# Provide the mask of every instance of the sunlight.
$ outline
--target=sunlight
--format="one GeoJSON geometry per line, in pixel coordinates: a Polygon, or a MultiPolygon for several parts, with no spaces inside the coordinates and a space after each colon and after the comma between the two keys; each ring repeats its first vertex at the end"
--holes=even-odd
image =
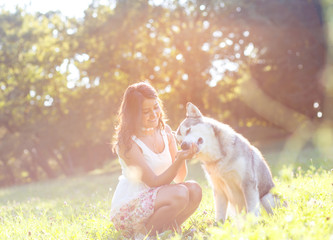
{"type": "Polygon", "coordinates": [[[163,4],[164,0],[150,0],[147,2],[151,5],[159,6],[163,4]]]}
{"type": "Polygon", "coordinates": [[[93,85],[96,86],[98,86],[100,83],[100,77],[96,77],[94,81],[93,80],[93,85]]]}
{"type": "Polygon", "coordinates": [[[183,59],[183,55],[179,53],[176,57],[177,60],[179,61],[183,59]]]}
{"type": "Polygon", "coordinates": [[[90,57],[89,56],[88,54],[76,54],[75,57],[76,60],[80,62],[88,61],[90,57]]]}
{"type": "Polygon", "coordinates": [[[44,106],[48,107],[52,106],[53,102],[53,98],[49,95],[46,95],[45,98],[44,102],[44,106]]]}
{"type": "MultiPolygon", "coordinates": [[[[20,6],[20,7],[25,8],[30,12],[38,12],[45,13],[51,11],[60,11],[64,15],[69,17],[84,18],[84,10],[86,10],[91,2],[91,0],[70,1],[66,0],[49,1],[39,0],[11,0],[1,4],[10,11],[15,11],[16,6],[20,6]]],[[[102,1],[103,3],[108,1],[102,1]]]]}
{"type": "Polygon", "coordinates": [[[141,59],[143,56],[141,52],[137,52],[134,54],[134,58],[141,59]]]}
{"type": "Polygon", "coordinates": [[[174,25],[171,27],[172,31],[176,32],[174,33],[179,33],[180,32],[180,28],[178,26],[174,25]]]}
{"type": "MultiPolygon", "coordinates": [[[[143,237],[147,239],[231,239],[258,239],[333,239],[332,163],[333,149],[333,56],[333,11],[327,11],[330,1],[265,1],[129,0],[0,0],[2,38],[0,42],[1,59],[0,104],[0,172],[0,239],[37,239],[41,238],[80,239],[124,239],[123,232],[116,229],[110,209],[125,209],[112,203],[114,193],[132,193],[127,189],[115,188],[122,171],[129,182],[145,188],[160,187],[175,183],[174,178],[178,171],[170,161],[166,168],[173,172],[167,179],[137,163],[126,166],[127,154],[119,157],[120,150],[131,151],[134,135],[153,146],[159,138],[163,147],[165,138],[163,124],[156,125],[156,120],[168,120],[165,125],[173,136],[185,117],[186,123],[203,121],[205,117],[193,113],[187,102],[194,102],[209,119],[207,129],[201,128],[197,140],[201,152],[188,159],[178,159],[189,165],[182,181],[193,179],[202,187],[193,201],[198,208],[175,227],[179,232],[143,237]],[[276,205],[288,203],[288,208],[274,209],[273,214],[260,213],[258,204],[255,210],[259,217],[251,213],[218,222],[221,207],[219,203],[219,194],[214,194],[209,178],[219,181],[232,166],[221,166],[221,172],[216,171],[207,179],[200,157],[211,151],[214,160],[205,167],[212,168],[215,160],[224,160],[228,140],[234,152],[250,162],[262,153],[271,172],[261,169],[250,176],[268,175],[270,184],[272,175],[276,184],[272,192],[276,205]],[[154,89],[154,99],[159,96],[165,115],[156,114],[142,123],[142,103],[147,97],[141,81],[151,84],[154,89]],[[219,135],[220,127],[224,126],[231,137],[219,135]],[[143,134],[142,127],[153,129],[152,134],[143,134]]],[[[140,202],[142,194],[137,191],[119,201],[131,212],[136,211],[130,205],[138,202],[151,214],[157,209],[149,195],[140,202]]],[[[248,174],[236,176],[236,184],[231,174],[227,180],[229,193],[240,182],[246,182],[248,174]]],[[[182,154],[181,143],[177,141],[175,151],[168,152],[167,161],[182,154]]],[[[174,211],[170,216],[158,218],[168,220],[171,230],[179,214],[174,211]]],[[[157,228],[153,220],[150,224],[138,226],[142,233],[157,228]]],[[[230,193],[247,211],[253,208],[239,198],[239,193],[230,193]]],[[[257,169],[243,164],[246,173],[257,169]]],[[[267,196],[263,202],[266,206],[274,200],[267,196]]],[[[135,143],[140,158],[145,158],[135,143]]],[[[195,134],[193,129],[187,129],[187,134],[195,134]]],[[[230,210],[238,211],[232,205],[230,210]]],[[[262,179],[255,180],[259,185],[262,179]]]]}
{"type": "MultiPolygon", "coordinates": [[[[56,70],[62,74],[69,73],[67,77],[67,87],[70,89],[74,88],[76,85],[80,77],[80,73],[79,69],[75,66],[75,64],[71,62],[67,59],[65,59],[61,65],[56,67],[56,70]]],[[[87,56],[78,55],[78,54],[75,56],[81,60],[86,59],[84,58],[89,55],[84,54],[87,56]]]]}
{"type": "Polygon", "coordinates": [[[210,44],[208,43],[204,43],[201,48],[202,50],[207,52],[207,50],[208,52],[210,48],[210,44]]]}
{"type": "Polygon", "coordinates": [[[230,39],[226,39],[225,41],[227,45],[231,46],[233,43],[234,42],[230,39]]]}
{"type": "Polygon", "coordinates": [[[182,76],[182,80],[187,81],[188,79],[188,74],[185,74],[185,72],[182,76]]]}
{"type": "MultiPolygon", "coordinates": [[[[315,109],[319,109],[320,105],[318,102],[314,102],[313,104],[313,108],[315,109]]],[[[318,111],[317,114],[317,118],[322,118],[323,116],[323,115],[322,111],[318,111]]]]}
{"type": "Polygon", "coordinates": [[[155,66],[154,69],[155,73],[156,72],[160,71],[160,66],[155,66]]]}
{"type": "Polygon", "coordinates": [[[319,108],[319,103],[317,102],[316,101],[313,105],[314,108],[319,108]]]}
{"type": "Polygon", "coordinates": [[[220,38],[218,37],[222,37],[223,33],[220,31],[214,31],[213,33],[213,37],[220,38]]]}
{"type": "Polygon", "coordinates": [[[35,97],[36,95],[36,91],[32,90],[31,89],[29,93],[31,97],[35,97]]]}
{"type": "Polygon", "coordinates": [[[204,29],[208,29],[210,25],[209,21],[203,21],[203,27],[204,29]]]}
{"type": "Polygon", "coordinates": [[[226,43],[225,42],[221,42],[219,45],[220,48],[222,48],[226,47],[226,43]]]}
{"type": "Polygon", "coordinates": [[[220,60],[216,60],[212,62],[212,67],[209,71],[212,77],[210,83],[209,81],[209,85],[210,87],[214,87],[216,86],[218,82],[222,80],[226,71],[235,71],[238,69],[239,65],[238,63],[232,62],[230,60],[226,59],[221,60],[220,58],[220,60]]]}
{"type": "Polygon", "coordinates": [[[252,53],[254,49],[254,47],[253,43],[251,43],[245,48],[244,53],[245,56],[250,56],[252,53]]]}

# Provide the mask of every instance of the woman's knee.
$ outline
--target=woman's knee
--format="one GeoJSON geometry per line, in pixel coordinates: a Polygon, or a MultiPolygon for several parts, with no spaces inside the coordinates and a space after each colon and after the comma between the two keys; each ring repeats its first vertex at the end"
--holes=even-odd
{"type": "Polygon", "coordinates": [[[181,184],[176,184],[178,185],[175,185],[170,197],[171,197],[173,204],[180,207],[183,206],[183,207],[187,206],[190,200],[190,196],[189,189],[185,186],[181,184]]]}
{"type": "Polygon", "coordinates": [[[175,185],[176,184],[171,184],[173,185],[168,185],[163,187],[158,191],[155,202],[155,207],[154,205],[155,210],[161,207],[166,206],[177,209],[181,209],[187,206],[189,202],[189,191],[187,187],[183,185],[179,184],[175,185]]]}
{"type": "Polygon", "coordinates": [[[184,183],[188,189],[190,198],[190,202],[200,203],[202,198],[202,189],[198,183],[194,181],[188,181],[184,183]]]}

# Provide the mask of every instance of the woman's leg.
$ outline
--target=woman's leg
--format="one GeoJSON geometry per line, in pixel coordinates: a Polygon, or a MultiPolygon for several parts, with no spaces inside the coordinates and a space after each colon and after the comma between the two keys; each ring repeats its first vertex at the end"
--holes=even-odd
{"type": "Polygon", "coordinates": [[[198,207],[201,201],[202,197],[202,190],[199,184],[194,181],[188,181],[184,183],[181,184],[187,187],[189,194],[189,201],[185,209],[177,216],[176,221],[179,226],[188,218],[193,214],[198,207]]]}
{"type": "Polygon", "coordinates": [[[156,196],[154,209],[154,213],[149,219],[145,226],[147,230],[151,232],[151,234],[155,234],[157,232],[162,232],[168,229],[172,229],[178,226],[174,226],[175,220],[178,215],[186,209],[189,204],[189,193],[188,189],[186,185],[180,184],[174,184],[172,185],[163,186],[158,192],[156,196]]]}
{"type": "Polygon", "coordinates": [[[168,229],[174,229],[180,231],[179,226],[189,217],[190,217],[200,204],[202,196],[202,191],[200,186],[195,182],[189,181],[184,183],[172,185],[168,185],[161,188],[157,194],[155,202],[154,213],[149,219],[146,225],[146,229],[153,234],[164,231],[168,229]]]}

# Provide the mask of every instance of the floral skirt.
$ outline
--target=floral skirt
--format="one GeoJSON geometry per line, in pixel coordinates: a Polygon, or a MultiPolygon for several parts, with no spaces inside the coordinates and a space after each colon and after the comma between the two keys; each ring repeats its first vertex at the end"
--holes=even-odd
{"type": "Polygon", "coordinates": [[[130,237],[145,230],[145,225],[150,216],[153,214],[154,210],[155,201],[157,193],[160,187],[152,188],[147,190],[140,193],[138,197],[123,205],[112,218],[111,220],[115,226],[116,230],[121,231],[124,236],[129,238],[130,237]]]}

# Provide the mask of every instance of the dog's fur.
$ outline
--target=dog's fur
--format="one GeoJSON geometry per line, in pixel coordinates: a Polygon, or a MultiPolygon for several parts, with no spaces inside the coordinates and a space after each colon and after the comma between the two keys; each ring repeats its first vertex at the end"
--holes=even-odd
{"type": "Polygon", "coordinates": [[[217,221],[221,220],[224,222],[231,213],[251,212],[256,215],[260,215],[260,201],[268,213],[272,213],[272,209],[277,203],[275,197],[269,192],[274,186],[270,170],[262,155],[259,150],[250,144],[248,140],[241,135],[237,133],[229,126],[213,119],[203,116],[198,108],[190,102],[186,107],[187,115],[176,131],[176,135],[177,141],[181,143],[182,149],[187,149],[193,141],[198,144],[199,151],[196,156],[202,163],[208,179],[213,187],[215,204],[215,217],[217,221]]]}

